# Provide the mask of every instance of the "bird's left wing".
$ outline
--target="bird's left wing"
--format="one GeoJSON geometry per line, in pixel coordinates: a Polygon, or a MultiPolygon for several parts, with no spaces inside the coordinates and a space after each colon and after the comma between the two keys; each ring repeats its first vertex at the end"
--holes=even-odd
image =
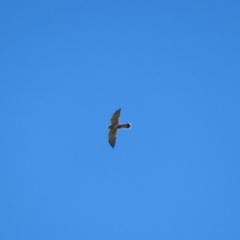
{"type": "Polygon", "coordinates": [[[114,148],[116,140],[117,133],[117,129],[111,129],[108,134],[109,143],[112,147],[113,148],[114,148]]]}

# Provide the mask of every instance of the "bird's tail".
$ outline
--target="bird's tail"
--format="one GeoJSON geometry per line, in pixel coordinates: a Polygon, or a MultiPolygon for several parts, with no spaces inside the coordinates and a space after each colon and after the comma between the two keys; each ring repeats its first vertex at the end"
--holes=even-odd
{"type": "Polygon", "coordinates": [[[118,128],[130,128],[131,126],[131,124],[130,123],[126,123],[124,124],[120,124],[118,128]]]}

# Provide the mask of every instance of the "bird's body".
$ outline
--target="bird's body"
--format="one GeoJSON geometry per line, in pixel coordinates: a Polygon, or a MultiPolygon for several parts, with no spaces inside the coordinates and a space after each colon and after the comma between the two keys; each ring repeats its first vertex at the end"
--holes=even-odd
{"type": "Polygon", "coordinates": [[[110,130],[108,134],[109,144],[113,147],[115,146],[116,138],[118,129],[123,128],[129,128],[131,127],[130,123],[125,123],[123,124],[119,123],[119,120],[121,109],[118,109],[113,115],[111,119],[111,125],[108,126],[108,130],[109,128],[110,130]]]}
{"type": "Polygon", "coordinates": [[[117,123],[113,124],[112,124],[108,126],[108,128],[113,130],[118,128],[119,126],[119,124],[117,123]]]}
{"type": "Polygon", "coordinates": [[[108,128],[114,130],[114,129],[125,128],[129,128],[132,126],[128,123],[124,124],[113,124],[108,126],[108,128]]]}

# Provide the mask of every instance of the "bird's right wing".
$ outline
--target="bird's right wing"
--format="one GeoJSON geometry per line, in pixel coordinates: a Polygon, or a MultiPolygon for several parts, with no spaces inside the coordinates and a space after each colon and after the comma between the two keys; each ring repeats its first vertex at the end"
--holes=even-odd
{"type": "Polygon", "coordinates": [[[119,123],[119,119],[121,110],[121,108],[116,111],[115,112],[112,117],[111,120],[111,124],[114,124],[119,123]]]}

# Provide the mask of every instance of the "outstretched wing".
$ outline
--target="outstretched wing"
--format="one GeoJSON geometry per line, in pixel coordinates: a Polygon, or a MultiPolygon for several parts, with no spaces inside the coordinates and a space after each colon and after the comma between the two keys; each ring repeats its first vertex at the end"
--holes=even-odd
{"type": "Polygon", "coordinates": [[[109,143],[112,147],[112,149],[115,145],[117,133],[117,129],[111,129],[108,134],[109,143]]]}
{"type": "Polygon", "coordinates": [[[111,124],[115,124],[119,123],[119,119],[121,110],[121,108],[117,110],[113,115],[111,119],[111,124]]]}

